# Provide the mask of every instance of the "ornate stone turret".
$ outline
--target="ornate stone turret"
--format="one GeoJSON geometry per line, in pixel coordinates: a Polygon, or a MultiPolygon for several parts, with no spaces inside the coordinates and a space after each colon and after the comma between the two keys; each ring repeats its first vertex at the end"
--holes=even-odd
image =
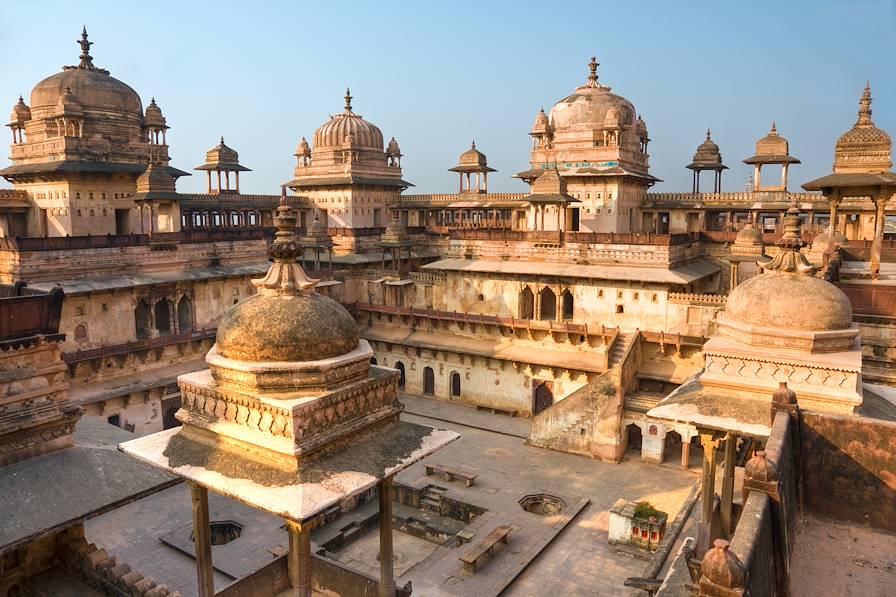
{"type": "Polygon", "coordinates": [[[150,104],[147,106],[144,117],[144,130],[146,134],[146,141],[151,144],[156,145],[167,145],[166,135],[166,131],[170,128],[158,105],[153,97],[150,104]]]}
{"type": "Polygon", "coordinates": [[[31,110],[24,102],[20,94],[18,101],[14,106],[10,117],[10,121],[7,126],[11,128],[13,136],[13,144],[21,143],[25,142],[25,124],[31,120],[31,110]]]}
{"type": "Polygon", "coordinates": [[[722,164],[722,157],[718,145],[712,141],[711,132],[708,128],[706,134],[706,140],[699,145],[693,157],[693,162],[686,167],[693,171],[693,192],[698,194],[700,173],[705,170],[709,170],[715,172],[714,181],[713,192],[717,193],[721,192],[721,175],[723,170],[728,168],[722,164]]]}
{"type": "Polygon", "coordinates": [[[388,165],[391,167],[400,167],[400,165],[402,154],[398,143],[394,137],[392,137],[387,147],[386,153],[388,165]]]}
{"type": "Polygon", "coordinates": [[[239,163],[238,154],[234,149],[227,146],[222,135],[219,144],[208,151],[206,155],[206,163],[193,169],[196,170],[203,170],[207,172],[209,194],[215,194],[228,193],[239,194],[239,174],[243,171],[252,171],[239,163]],[[235,189],[230,187],[230,172],[235,173],[235,189]],[[217,186],[213,188],[211,172],[217,172],[217,186]],[[225,185],[222,185],[222,171],[225,176],[225,185]]]}
{"type": "Polygon", "coordinates": [[[302,254],[303,260],[305,250],[310,249],[314,251],[316,270],[321,270],[321,261],[320,257],[322,252],[327,254],[330,267],[332,267],[332,256],[334,243],[326,227],[321,223],[318,212],[316,213],[312,222],[307,228],[305,234],[299,241],[302,248],[302,254]]]}
{"type": "Polygon", "coordinates": [[[495,172],[496,170],[488,166],[486,156],[476,148],[475,139],[471,144],[471,148],[460,155],[457,165],[449,169],[449,171],[458,172],[460,178],[459,189],[459,193],[488,193],[487,177],[489,172],[495,172]],[[471,177],[475,173],[475,180],[476,184],[475,188],[472,186],[471,177]],[[464,185],[464,179],[466,176],[466,185],[464,185]]]}
{"type": "Polygon", "coordinates": [[[859,103],[858,119],[855,125],[838,139],[835,150],[834,173],[878,173],[887,172],[892,166],[892,140],[888,134],[874,125],[872,119],[870,83],[867,83],[859,103]]]}
{"type": "Polygon", "coordinates": [[[754,166],[754,188],[755,192],[768,191],[787,191],[788,177],[788,169],[791,164],[798,164],[802,162],[789,154],[789,142],[777,133],[776,124],[773,120],[770,132],[756,143],[756,154],[742,161],[746,164],[754,166]],[[781,185],[766,185],[762,183],[761,170],[763,165],[782,165],[781,185]]]}

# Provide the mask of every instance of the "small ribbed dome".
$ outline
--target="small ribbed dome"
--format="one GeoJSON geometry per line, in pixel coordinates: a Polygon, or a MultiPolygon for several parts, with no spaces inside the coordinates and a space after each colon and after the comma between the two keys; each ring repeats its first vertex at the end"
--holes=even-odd
{"type": "Polygon", "coordinates": [[[395,138],[392,137],[388,145],[386,153],[387,153],[387,156],[398,157],[402,156],[399,145],[395,138]]]}
{"type": "Polygon", "coordinates": [[[297,157],[311,157],[311,150],[309,145],[305,137],[303,136],[300,141],[297,147],[296,153],[294,155],[297,157]]]}
{"type": "Polygon", "coordinates": [[[774,156],[787,155],[789,152],[789,144],[788,140],[777,133],[775,121],[771,126],[770,132],[756,143],[756,156],[774,156]]]}
{"type": "Polygon", "coordinates": [[[154,98],[152,98],[151,102],[146,109],[144,119],[144,126],[161,127],[166,127],[166,120],[163,115],[161,110],[156,103],[154,98]]]}
{"type": "Polygon", "coordinates": [[[549,121],[543,107],[542,107],[537,115],[531,131],[531,133],[536,134],[541,134],[547,132],[549,128],[549,121]]]}
{"type": "Polygon", "coordinates": [[[648,132],[646,123],[640,115],[638,118],[636,124],[636,129],[637,133],[640,138],[647,138],[648,132]]]}
{"type": "Polygon", "coordinates": [[[487,166],[487,160],[485,154],[476,149],[475,141],[472,141],[470,149],[462,153],[459,158],[459,165],[464,165],[487,166]]]}
{"type": "Polygon", "coordinates": [[[870,85],[866,85],[860,101],[859,117],[855,125],[840,137],[836,142],[834,172],[863,172],[876,173],[888,171],[892,165],[891,157],[892,147],[891,137],[884,131],[876,127],[871,119],[871,99],[870,85]]]}
{"type": "Polygon", "coordinates": [[[753,227],[752,223],[748,223],[737,234],[735,242],[736,245],[763,245],[764,243],[762,233],[757,229],[753,227]]]}
{"type": "Polygon", "coordinates": [[[765,451],[757,451],[754,456],[746,464],[744,470],[744,475],[751,480],[763,482],[775,482],[778,478],[778,473],[775,464],[767,458],[765,451]]]}
{"type": "Polygon", "coordinates": [[[25,104],[21,95],[20,94],[18,102],[13,107],[10,118],[10,123],[23,124],[31,119],[31,112],[29,107],[25,104]]]}
{"type": "MultiPolygon", "coordinates": [[[[827,245],[829,237],[829,232],[826,230],[814,238],[813,245],[816,246],[827,245]]],[[[839,231],[835,229],[833,242],[845,247],[849,241],[845,235],[839,231]]]]}
{"type": "Polygon", "coordinates": [[[352,97],[347,88],[345,97],[346,101],[345,109],[343,113],[332,117],[315,131],[313,138],[313,143],[315,150],[323,148],[340,148],[348,135],[353,135],[353,145],[362,148],[376,149],[382,152],[384,146],[383,135],[380,129],[352,111],[351,101],[352,97]]]}
{"type": "Polygon", "coordinates": [[[714,168],[722,165],[722,158],[719,147],[711,138],[711,130],[707,129],[706,134],[706,139],[698,147],[693,157],[693,163],[688,167],[709,168],[714,168]]]}
{"type": "Polygon", "coordinates": [[[245,299],[226,312],[217,328],[217,350],[222,356],[236,360],[251,362],[317,361],[343,355],[357,348],[359,336],[354,320],[345,308],[334,300],[316,293],[286,297],[258,294],[245,299]]]}
{"type": "Polygon", "coordinates": [[[150,163],[142,174],[136,179],[136,189],[137,193],[163,192],[175,192],[176,184],[176,180],[170,173],[166,167],[152,163],[150,163]]]}

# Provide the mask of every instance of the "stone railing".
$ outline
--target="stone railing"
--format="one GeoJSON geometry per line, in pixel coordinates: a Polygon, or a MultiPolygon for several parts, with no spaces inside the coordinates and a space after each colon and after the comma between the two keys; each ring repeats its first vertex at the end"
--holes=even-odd
{"type": "Polygon", "coordinates": [[[99,348],[63,353],[62,357],[65,362],[70,365],[85,361],[111,356],[128,354],[135,351],[156,348],[160,348],[181,343],[214,338],[216,333],[216,329],[207,329],[203,330],[195,330],[188,332],[153,338],[149,338],[115,345],[104,346],[99,348]]]}
{"type": "Polygon", "coordinates": [[[409,273],[409,278],[417,282],[428,284],[445,284],[447,276],[444,272],[429,272],[413,271],[409,273]]]}
{"type": "Polygon", "coordinates": [[[58,333],[64,294],[60,288],[56,288],[47,293],[30,289],[21,284],[14,285],[0,285],[0,347],[11,341],[41,334],[46,335],[53,335],[58,333]]]}
{"type": "Polygon", "coordinates": [[[727,295],[719,294],[700,294],[682,293],[670,292],[668,296],[668,301],[675,303],[725,306],[727,299],[727,295]]]}
{"type": "Polygon", "coordinates": [[[248,229],[228,228],[206,230],[198,229],[150,234],[93,235],[54,237],[8,237],[0,238],[0,250],[27,251],[47,251],[110,248],[147,245],[261,240],[273,237],[274,228],[260,228],[248,229]]]}
{"type": "Polygon", "coordinates": [[[467,325],[480,325],[506,327],[514,329],[522,329],[539,330],[585,336],[600,336],[605,346],[609,346],[618,333],[618,328],[611,328],[604,326],[593,326],[589,329],[588,324],[580,324],[564,321],[520,319],[515,318],[428,309],[421,309],[382,305],[375,305],[359,301],[356,305],[358,312],[376,313],[385,315],[411,317],[450,322],[467,325]]]}
{"type": "Polygon", "coordinates": [[[434,205],[448,204],[460,201],[479,201],[486,202],[509,201],[526,201],[527,193],[462,193],[460,194],[420,194],[402,195],[392,204],[397,207],[405,203],[424,203],[434,205]]]}
{"type": "Polygon", "coordinates": [[[688,244],[699,241],[699,235],[686,233],[674,234],[630,233],[565,232],[547,231],[525,231],[502,229],[452,229],[449,236],[453,240],[480,240],[503,241],[555,242],[603,244],[640,245],[667,246],[688,244]]]}
{"type": "Polygon", "coordinates": [[[718,203],[725,205],[739,203],[750,205],[759,202],[780,202],[788,205],[792,200],[802,203],[811,203],[828,202],[821,193],[795,192],[779,192],[738,192],[716,193],[647,193],[647,199],[648,207],[651,202],[666,204],[699,202],[706,204],[718,203]]]}

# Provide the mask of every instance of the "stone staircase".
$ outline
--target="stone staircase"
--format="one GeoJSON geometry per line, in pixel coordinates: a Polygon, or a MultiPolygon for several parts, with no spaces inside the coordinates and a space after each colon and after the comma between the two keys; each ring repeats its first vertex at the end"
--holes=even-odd
{"type": "Polygon", "coordinates": [[[433,485],[431,485],[426,487],[421,497],[420,504],[421,510],[439,515],[441,514],[441,505],[442,497],[447,491],[446,489],[433,485]]]}
{"type": "Polygon", "coordinates": [[[608,369],[609,369],[619,364],[628,348],[634,339],[636,333],[630,332],[624,332],[620,331],[615,340],[611,348],[608,358],[608,369]]]}

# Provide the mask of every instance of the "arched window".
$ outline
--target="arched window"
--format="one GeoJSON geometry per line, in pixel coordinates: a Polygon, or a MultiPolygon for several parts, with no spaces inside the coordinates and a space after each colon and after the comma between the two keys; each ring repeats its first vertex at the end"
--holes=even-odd
{"type": "Polygon", "coordinates": [[[74,332],[74,339],[79,342],[84,342],[88,340],[87,328],[84,324],[80,324],[75,327],[74,332]]]}
{"type": "Polygon", "coordinates": [[[400,375],[399,380],[398,387],[402,389],[405,387],[406,379],[405,372],[405,368],[403,363],[399,361],[400,362],[396,362],[395,367],[399,372],[400,375]]]}
{"type": "Polygon", "coordinates": [[[552,320],[556,319],[557,312],[556,311],[556,295],[549,287],[545,287],[540,292],[540,299],[539,320],[552,320]]]}
{"type": "Polygon", "coordinates": [[[136,334],[138,339],[147,339],[150,335],[150,307],[145,299],[141,299],[138,303],[135,309],[135,322],[136,334]]]}
{"type": "Polygon", "coordinates": [[[166,336],[171,334],[171,306],[169,300],[162,298],[154,305],[154,312],[155,326],[160,336],[166,336]]]}
{"type": "Polygon", "coordinates": [[[460,397],[461,393],[461,378],[459,373],[455,371],[451,373],[450,377],[451,385],[451,397],[460,397]]]}
{"type": "Polygon", "coordinates": [[[529,286],[526,286],[520,294],[519,301],[519,317],[522,319],[534,319],[534,295],[529,286]]]}
{"type": "Polygon", "coordinates": [[[425,367],[423,373],[423,388],[424,394],[432,396],[435,393],[434,388],[434,370],[430,367],[425,367]]]}
{"type": "Polygon", "coordinates": [[[185,295],[180,300],[177,307],[178,329],[180,333],[185,333],[193,330],[194,322],[193,305],[191,299],[185,295]]]}
{"type": "Polygon", "coordinates": [[[378,365],[377,360],[375,357],[371,357],[370,360],[370,364],[373,365],[378,365]]]}
{"type": "Polygon", "coordinates": [[[574,302],[572,294],[567,288],[562,294],[562,304],[563,320],[573,320],[574,302]]]}

